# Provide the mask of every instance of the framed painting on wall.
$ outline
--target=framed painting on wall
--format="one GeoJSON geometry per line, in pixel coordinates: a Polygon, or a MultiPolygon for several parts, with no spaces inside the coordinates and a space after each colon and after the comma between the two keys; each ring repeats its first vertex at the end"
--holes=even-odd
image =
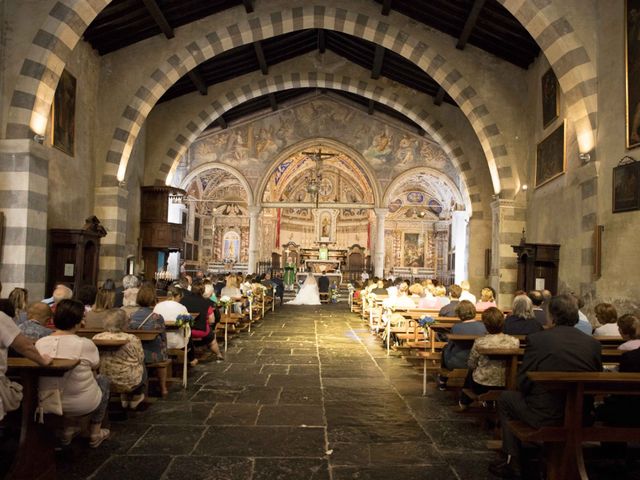
{"type": "Polygon", "coordinates": [[[565,170],[566,158],[566,152],[565,121],[560,126],[539,143],[537,147],[536,170],[535,184],[536,188],[545,184],[563,174],[565,170]]]}
{"type": "Polygon", "coordinates": [[[424,243],[423,236],[418,233],[404,233],[403,256],[403,267],[424,267],[424,243]]]}
{"type": "Polygon", "coordinates": [[[68,71],[63,70],[55,92],[52,108],[52,145],[56,148],[71,156],[74,156],[75,142],[75,114],[76,92],[76,79],[68,71]]]}
{"type": "Polygon", "coordinates": [[[541,77],[542,91],[542,110],[543,128],[545,128],[551,124],[559,115],[559,94],[560,90],[557,78],[552,68],[551,68],[541,77]]]}
{"type": "Polygon", "coordinates": [[[626,140],[626,145],[628,149],[634,148],[640,146],[640,0],[626,0],[625,5],[625,56],[626,78],[626,125],[627,129],[626,140]]]}
{"type": "Polygon", "coordinates": [[[640,209],[640,162],[634,161],[627,156],[623,161],[627,159],[632,160],[628,163],[620,164],[613,169],[612,203],[613,207],[613,213],[618,213],[640,209]]]}

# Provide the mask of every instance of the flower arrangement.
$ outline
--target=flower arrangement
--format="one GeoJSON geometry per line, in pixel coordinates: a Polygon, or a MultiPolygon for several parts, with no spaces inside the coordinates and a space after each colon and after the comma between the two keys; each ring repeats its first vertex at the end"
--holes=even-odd
{"type": "Polygon", "coordinates": [[[338,288],[335,282],[333,282],[330,289],[330,298],[332,303],[337,303],[338,301],[338,288]]]}
{"type": "Polygon", "coordinates": [[[434,318],[426,315],[424,316],[418,320],[418,324],[422,327],[425,328],[435,323],[436,322],[434,318]]]}
{"type": "Polygon", "coordinates": [[[193,327],[194,321],[193,317],[189,314],[181,314],[176,317],[176,321],[175,325],[178,327],[185,327],[188,325],[189,327],[193,327]]]}
{"type": "Polygon", "coordinates": [[[225,295],[219,299],[219,303],[223,308],[227,309],[233,302],[231,298],[229,296],[225,295]]]}

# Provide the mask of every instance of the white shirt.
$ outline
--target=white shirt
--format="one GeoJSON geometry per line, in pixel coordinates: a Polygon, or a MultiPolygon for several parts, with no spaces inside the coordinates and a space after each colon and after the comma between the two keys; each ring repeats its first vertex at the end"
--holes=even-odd
{"type": "Polygon", "coordinates": [[[65,415],[76,416],[85,415],[94,411],[100,403],[102,394],[93,373],[93,369],[97,369],[99,365],[99,355],[98,350],[92,340],[74,335],[49,335],[38,340],[35,345],[40,354],[46,354],[53,358],[70,359],[79,359],[80,363],[61,377],[40,377],[40,390],[60,389],[62,393],[62,407],[65,415]]]}
{"type": "Polygon", "coordinates": [[[464,290],[463,290],[461,294],[459,299],[460,301],[467,300],[474,304],[474,306],[477,302],[477,297],[468,291],[464,290]]]}
{"type": "Polygon", "coordinates": [[[6,375],[7,367],[8,349],[15,339],[21,332],[19,328],[11,318],[2,312],[0,312],[0,376],[6,375]]]}
{"type": "Polygon", "coordinates": [[[594,335],[599,336],[613,336],[620,337],[620,335],[617,323],[609,323],[604,325],[603,325],[595,330],[594,335]]]}
{"type": "Polygon", "coordinates": [[[179,303],[172,300],[167,300],[159,303],[154,307],[153,312],[162,316],[165,321],[175,321],[178,315],[188,315],[189,313],[187,307],[179,303]]]}

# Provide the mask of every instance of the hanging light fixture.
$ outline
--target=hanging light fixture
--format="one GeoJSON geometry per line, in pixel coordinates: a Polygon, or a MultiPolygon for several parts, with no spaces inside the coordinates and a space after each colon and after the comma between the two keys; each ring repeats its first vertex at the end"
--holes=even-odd
{"type": "Polygon", "coordinates": [[[325,158],[330,158],[338,155],[337,154],[329,153],[324,153],[321,151],[321,147],[318,147],[318,152],[301,152],[315,161],[315,166],[310,175],[306,177],[306,189],[307,193],[315,197],[315,205],[317,209],[319,205],[320,186],[322,181],[322,175],[321,171],[322,167],[322,163],[325,158]]]}

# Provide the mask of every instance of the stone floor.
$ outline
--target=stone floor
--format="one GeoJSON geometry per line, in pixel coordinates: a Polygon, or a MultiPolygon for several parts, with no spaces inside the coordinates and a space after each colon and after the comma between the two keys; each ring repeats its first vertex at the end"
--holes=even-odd
{"type": "MultiPolygon", "coordinates": [[[[327,479],[477,479],[494,478],[485,472],[494,455],[484,447],[491,435],[474,416],[456,413],[456,401],[449,393],[436,391],[432,384],[426,397],[421,396],[421,375],[404,360],[395,356],[388,357],[379,342],[369,334],[355,315],[348,313],[345,304],[317,307],[282,307],[249,333],[232,340],[225,362],[200,365],[190,371],[190,383],[186,391],[174,386],[168,399],[155,401],[146,411],[132,414],[125,422],[112,422],[113,437],[97,450],[91,450],[79,439],[59,462],[60,479],[214,479],[218,480],[327,479]]],[[[627,478],[603,476],[598,478],[627,478]]]]}

